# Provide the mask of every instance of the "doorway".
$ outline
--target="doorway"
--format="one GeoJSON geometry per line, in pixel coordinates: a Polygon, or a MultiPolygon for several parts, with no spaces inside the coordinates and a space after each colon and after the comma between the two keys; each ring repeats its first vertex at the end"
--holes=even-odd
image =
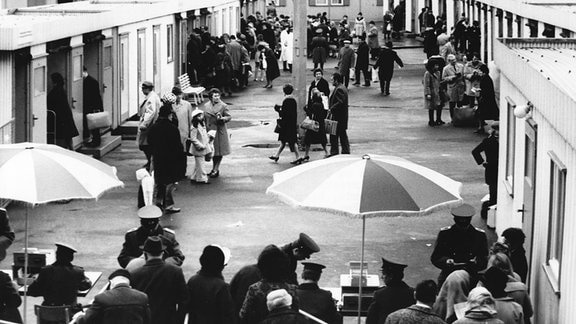
{"type": "Polygon", "coordinates": [[[123,34],[119,36],[119,77],[120,85],[119,83],[120,95],[120,120],[117,120],[118,123],[129,118],[129,52],[129,34],[123,34]]]}
{"type": "Polygon", "coordinates": [[[29,47],[15,52],[14,56],[15,66],[15,72],[14,89],[18,89],[18,91],[14,91],[14,101],[13,99],[15,123],[14,127],[15,133],[13,142],[16,143],[32,141],[32,131],[33,123],[36,122],[32,116],[30,97],[30,76],[29,78],[31,57],[29,47]]]}
{"type": "MultiPolygon", "coordinates": [[[[526,121],[525,133],[524,180],[524,189],[522,215],[523,230],[526,236],[525,247],[528,266],[528,271],[527,278],[530,278],[532,261],[534,221],[536,178],[537,144],[537,125],[531,118],[526,121]]],[[[528,286],[531,280],[527,280],[528,286]]]]}

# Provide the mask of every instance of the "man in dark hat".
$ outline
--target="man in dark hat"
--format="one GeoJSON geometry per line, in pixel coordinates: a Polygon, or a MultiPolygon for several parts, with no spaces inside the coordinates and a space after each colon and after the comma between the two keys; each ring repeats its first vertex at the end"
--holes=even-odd
{"type": "Polygon", "coordinates": [[[118,269],[110,274],[109,278],[109,289],[95,296],[91,305],[85,312],[77,313],[74,318],[78,324],[120,324],[125,323],[144,324],[150,322],[150,311],[148,305],[148,296],[144,293],[130,287],[130,283],[131,275],[126,269],[118,269]]]}
{"type": "Polygon", "coordinates": [[[374,68],[378,69],[378,76],[380,80],[380,92],[386,96],[390,95],[390,83],[393,76],[394,70],[394,61],[401,67],[405,66],[397,53],[397,52],[393,50],[393,44],[391,41],[387,41],[385,47],[381,48],[376,63],[374,64],[374,68]]]}
{"type": "Polygon", "coordinates": [[[159,323],[170,324],[183,323],[186,311],[185,305],[188,301],[188,294],[185,279],[181,268],[172,264],[165,263],[162,256],[164,249],[161,238],[157,236],[151,236],[146,239],[143,249],[146,261],[145,265],[134,270],[131,274],[133,287],[138,290],[148,295],[151,315],[151,323],[159,323]]]}
{"type": "Polygon", "coordinates": [[[322,271],[325,267],[324,265],[310,262],[302,262],[304,269],[302,273],[303,282],[299,286],[297,291],[298,295],[300,309],[324,321],[325,322],[333,324],[342,323],[342,318],[337,311],[331,292],[319,288],[318,284],[322,271]]]}
{"type": "Polygon", "coordinates": [[[141,85],[141,90],[145,97],[142,103],[140,104],[138,114],[140,116],[137,134],[137,142],[140,150],[144,152],[147,159],[147,162],[144,167],[148,169],[150,168],[152,154],[150,146],[148,142],[148,133],[150,128],[155,122],[158,117],[158,113],[161,105],[161,101],[158,95],[154,91],[154,86],[152,82],[148,81],[144,81],[141,85]]]}
{"type": "Polygon", "coordinates": [[[414,289],[407,285],[403,280],[404,274],[404,270],[408,265],[390,261],[382,257],[382,266],[381,270],[385,286],[375,291],[373,300],[368,309],[366,324],[383,324],[386,320],[387,316],[393,312],[407,307],[415,303],[414,296],[414,289]]]}
{"type": "Polygon", "coordinates": [[[34,281],[28,288],[28,295],[33,296],[44,296],[43,306],[53,306],[76,305],[78,291],[86,290],[90,288],[92,283],[84,274],[84,269],[72,264],[74,258],[74,254],[78,251],[71,246],[63,243],[55,243],[56,247],[56,260],[53,264],[42,268],[34,281]]]}
{"type": "Polygon", "coordinates": [[[477,164],[483,166],[485,170],[485,182],[489,187],[489,200],[482,205],[481,216],[486,219],[488,208],[497,203],[498,172],[499,142],[499,122],[495,122],[491,124],[490,136],[486,138],[472,150],[472,154],[477,164]],[[482,151],[486,158],[482,158],[482,151]]]}
{"type": "Polygon", "coordinates": [[[165,262],[171,264],[181,266],[185,258],[180,249],[179,244],[175,237],[175,232],[167,228],[162,227],[159,223],[159,219],[163,212],[157,206],[151,205],[143,207],[137,212],[140,219],[141,226],[136,228],[130,229],[125,235],[125,240],[121,251],[117,259],[121,267],[125,268],[131,263],[130,267],[135,268],[144,264],[142,247],[147,238],[151,236],[156,236],[161,239],[164,247],[163,256],[165,262]]]}
{"type": "Polygon", "coordinates": [[[438,234],[436,242],[431,258],[431,262],[438,268],[442,270],[438,279],[438,284],[440,287],[448,275],[455,270],[464,269],[468,271],[471,276],[475,276],[479,270],[485,269],[487,264],[488,251],[486,235],[483,230],[478,229],[471,225],[471,220],[475,213],[475,209],[470,204],[464,204],[451,210],[455,224],[451,226],[442,228],[438,234]]]}
{"type": "Polygon", "coordinates": [[[416,304],[410,306],[406,308],[395,311],[388,316],[385,323],[388,324],[444,324],[446,323],[439,315],[435,314],[432,308],[435,302],[438,290],[436,283],[432,280],[424,280],[417,284],[415,294],[416,304]]]}

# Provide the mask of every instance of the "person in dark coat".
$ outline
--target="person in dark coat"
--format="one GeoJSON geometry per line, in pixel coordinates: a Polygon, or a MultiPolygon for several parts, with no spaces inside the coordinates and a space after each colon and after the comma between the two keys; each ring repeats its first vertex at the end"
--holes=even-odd
{"type": "Polygon", "coordinates": [[[8,274],[0,271],[0,305],[3,305],[0,308],[0,320],[12,322],[17,323],[22,323],[21,315],[18,309],[22,302],[21,298],[18,292],[18,286],[16,286],[8,274]]]}
{"type": "Polygon", "coordinates": [[[317,122],[319,127],[317,131],[306,129],[304,140],[305,148],[305,155],[303,159],[304,161],[308,161],[310,159],[309,154],[310,148],[312,144],[320,144],[324,151],[325,157],[329,155],[326,146],[327,142],[325,130],[325,119],[327,115],[327,110],[324,108],[320,92],[317,88],[313,88],[312,100],[309,103],[305,108],[305,112],[310,119],[317,122]]]}
{"type": "Polygon", "coordinates": [[[360,73],[362,72],[364,76],[364,86],[370,86],[370,81],[371,75],[369,75],[369,67],[370,53],[371,49],[368,45],[365,40],[366,36],[359,36],[359,41],[356,53],[357,54],[355,68],[355,81],[354,85],[359,86],[360,84],[360,73]]]}
{"type": "Polygon", "coordinates": [[[91,147],[99,146],[101,142],[101,138],[100,129],[94,129],[89,132],[86,122],[86,115],[90,113],[101,112],[103,111],[103,103],[100,90],[100,86],[97,80],[88,74],[87,68],[84,66],[82,75],[83,77],[83,103],[84,121],[85,125],[84,129],[86,135],[91,134],[91,140],[84,145],[91,147]]]}
{"type": "Polygon", "coordinates": [[[489,69],[486,64],[482,64],[479,68],[481,73],[480,86],[480,95],[478,99],[478,108],[475,113],[478,121],[478,133],[483,133],[484,131],[485,120],[499,120],[499,109],[496,100],[495,95],[494,84],[492,79],[489,74],[489,69]]]}
{"type": "Polygon", "coordinates": [[[480,53],[481,48],[481,32],[480,25],[479,21],[473,21],[472,26],[468,27],[466,31],[466,37],[468,41],[468,52],[471,53],[480,53]]]}
{"type": "Polygon", "coordinates": [[[231,85],[232,75],[233,71],[231,58],[224,44],[220,44],[217,48],[216,58],[214,64],[215,78],[214,82],[216,87],[219,89],[223,97],[226,93],[231,97],[231,85]]]}
{"type": "Polygon", "coordinates": [[[385,287],[379,289],[374,292],[374,296],[372,302],[369,307],[366,320],[366,324],[384,324],[388,315],[397,310],[405,308],[415,303],[414,296],[414,289],[409,286],[403,281],[404,271],[407,265],[394,262],[382,258],[382,271],[385,287]]]}
{"type": "Polygon", "coordinates": [[[146,324],[150,323],[150,311],[148,305],[148,296],[144,293],[130,287],[130,273],[124,269],[118,269],[110,274],[109,279],[109,290],[104,291],[94,297],[94,300],[88,309],[84,312],[78,313],[74,316],[77,324],[123,324],[127,323],[136,324],[146,324]]]}
{"type": "Polygon", "coordinates": [[[161,237],[153,236],[146,239],[143,249],[145,254],[146,264],[143,266],[134,270],[131,274],[133,287],[138,290],[148,295],[151,315],[151,323],[176,324],[183,323],[186,311],[186,306],[188,298],[188,293],[184,276],[180,267],[166,263],[162,259],[163,248],[161,237]]]}
{"type": "Polygon", "coordinates": [[[12,244],[15,238],[14,232],[11,228],[7,212],[5,208],[0,208],[0,261],[4,260],[6,256],[6,251],[12,244]]]}
{"type": "Polygon", "coordinates": [[[314,72],[314,80],[312,81],[308,90],[308,96],[307,105],[311,105],[312,103],[312,99],[314,92],[313,90],[316,89],[322,94],[327,97],[330,95],[330,91],[328,82],[327,80],[323,78],[323,70],[315,67],[314,72]]]}
{"type": "Polygon", "coordinates": [[[187,44],[187,73],[189,77],[190,81],[192,85],[197,84],[200,79],[200,71],[203,64],[201,52],[203,48],[202,42],[199,35],[194,31],[189,35],[189,38],[187,44]]]}
{"type": "Polygon", "coordinates": [[[350,154],[350,146],[347,135],[348,121],[348,92],[346,88],[343,84],[343,76],[339,73],[333,73],[332,80],[334,88],[329,98],[329,112],[331,119],[338,122],[336,135],[330,135],[330,143],[331,147],[330,151],[330,155],[339,155],[339,139],[342,146],[342,154],[350,154]]]}
{"type": "Polygon", "coordinates": [[[297,135],[297,104],[296,100],[292,95],[294,89],[292,85],[287,84],[282,88],[285,96],[281,106],[275,105],[275,110],[279,113],[281,125],[280,131],[278,136],[278,140],[281,144],[276,154],[269,157],[273,161],[277,162],[282,151],[283,151],[287,144],[291,152],[294,152],[295,156],[295,160],[289,163],[294,164],[300,164],[303,160],[300,158],[298,150],[296,149],[297,135]]]}
{"type": "Polygon", "coordinates": [[[482,165],[485,169],[485,182],[489,187],[489,192],[490,198],[488,202],[482,205],[481,216],[486,217],[488,208],[497,203],[498,171],[498,163],[499,149],[498,132],[499,125],[497,121],[491,125],[490,137],[486,138],[472,150],[472,155],[478,165],[482,165]],[[481,156],[483,151],[486,159],[481,156]]]}
{"type": "Polygon", "coordinates": [[[310,262],[302,262],[304,268],[302,275],[303,283],[300,284],[297,291],[300,305],[300,309],[324,321],[324,322],[333,324],[342,323],[342,318],[336,309],[335,302],[330,291],[324,290],[319,288],[318,284],[322,271],[326,267],[323,265],[310,262]]]}
{"type": "Polygon", "coordinates": [[[263,52],[264,57],[265,61],[266,79],[267,83],[263,88],[272,88],[272,84],[273,80],[280,76],[280,72],[276,56],[273,50],[269,44],[264,43],[258,46],[258,50],[263,52]]]}
{"type": "Polygon", "coordinates": [[[273,49],[276,48],[277,42],[276,36],[273,29],[271,27],[269,23],[262,23],[261,25],[262,29],[261,33],[263,36],[265,42],[268,43],[269,47],[273,49]]]}
{"type": "Polygon", "coordinates": [[[324,67],[324,64],[326,61],[329,48],[328,40],[322,35],[323,31],[321,28],[316,28],[315,35],[312,39],[311,46],[312,57],[314,65],[314,69],[317,69],[319,66],[323,71],[324,67]]]}
{"type": "Polygon", "coordinates": [[[215,78],[216,74],[215,70],[216,62],[216,53],[211,44],[204,44],[201,52],[201,56],[202,64],[199,68],[199,80],[202,85],[206,88],[210,87],[215,86],[215,78]]]}
{"type": "Polygon", "coordinates": [[[526,283],[527,276],[528,270],[528,266],[526,256],[526,252],[523,246],[526,237],[521,228],[507,228],[500,234],[504,237],[504,241],[510,248],[510,259],[512,266],[514,270],[520,277],[522,282],[526,283]]]}
{"type": "Polygon", "coordinates": [[[266,302],[269,313],[267,317],[259,323],[262,324],[308,324],[310,323],[307,318],[299,313],[298,311],[291,308],[292,302],[292,296],[284,289],[280,289],[270,292],[266,297],[266,302]]]}
{"type": "Polygon", "coordinates": [[[432,310],[432,308],[436,299],[438,288],[436,284],[433,280],[423,280],[416,286],[415,293],[416,304],[400,310],[398,310],[388,315],[385,324],[445,324],[444,320],[432,310]]]}
{"type": "Polygon", "coordinates": [[[47,109],[54,112],[55,116],[48,114],[48,132],[55,132],[54,143],[57,145],[67,149],[73,149],[72,138],[78,136],[79,133],[74,121],[72,112],[68,100],[68,96],[64,88],[64,78],[60,73],[56,72],[56,73],[51,74],[51,78],[53,86],[52,90],[47,94],[47,109]]]}
{"type": "Polygon", "coordinates": [[[148,136],[148,142],[151,147],[152,157],[152,168],[154,172],[154,178],[157,191],[156,200],[156,204],[162,208],[167,213],[177,213],[181,209],[174,207],[173,193],[176,188],[176,183],[180,180],[183,170],[182,157],[185,153],[180,137],[180,133],[178,129],[168,118],[172,112],[172,106],[176,101],[176,96],[169,92],[169,96],[162,96],[164,98],[170,97],[172,99],[164,99],[163,105],[160,109],[158,119],[155,124],[151,127],[148,136]]]}
{"type": "Polygon", "coordinates": [[[181,266],[185,258],[175,237],[175,232],[167,228],[162,227],[159,223],[159,219],[162,214],[160,208],[154,205],[139,208],[138,215],[140,219],[141,226],[130,229],[125,235],[125,240],[121,251],[117,259],[120,266],[124,268],[129,267],[129,271],[133,267],[135,268],[141,266],[145,263],[143,257],[143,246],[148,237],[159,237],[162,241],[162,245],[164,249],[162,254],[163,258],[166,263],[181,266]]]}
{"type": "Polygon", "coordinates": [[[343,79],[341,83],[347,88],[349,83],[350,77],[350,69],[354,67],[355,54],[354,50],[350,47],[351,41],[347,40],[344,40],[344,46],[340,49],[339,54],[339,60],[338,64],[339,72],[343,79]]]}
{"type": "Polygon", "coordinates": [[[435,246],[430,258],[432,263],[441,270],[438,280],[438,285],[441,286],[449,274],[455,270],[464,269],[475,279],[478,271],[486,268],[488,254],[487,239],[484,231],[476,228],[470,224],[475,212],[474,208],[468,204],[464,204],[454,208],[450,211],[454,218],[454,225],[442,228],[439,233],[436,240],[435,246]]]}
{"type": "Polygon", "coordinates": [[[378,69],[378,76],[380,80],[380,85],[381,95],[383,92],[386,96],[390,95],[390,83],[393,76],[394,68],[394,61],[401,67],[405,66],[395,50],[393,50],[393,44],[391,41],[387,41],[385,47],[381,48],[379,55],[374,67],[378,69]]]}
{"type": "Polygon", "coordinates": [[[237,315],[234,312],[234,305],[228,284],[223,280],[222,271],[227,263],[223,248],[215,245],[208,245],[204,249],[200,259],[201,269],[194,275],[189,280],[187,284],[188,293],[190,297],[186,308],[188,315],[188,324],[215,324],[226,323],[235,324],[237,315]]]}
{"type": "Polygon", "coordinates": [[[42,268],[36,279],[28,288],[28,296],[44,296],[43,306],[52,306],[77,305],[77,299],[78,291],[86,290],[90,288],[92,283],[84,274],[84,269],[72,264],[76,251],[73,247],[63,243],[54,243],[57,247],[56,254],[56,261],[51,265],[42,268]]]}
{"type": "Polygon", "coordinates": [[[439,53],[439,49],[437,41],[437,37],[434,31],[433,27],[427,27],[424,33],[424,39],[423,41],[424,51],[426,54],[427,58],[429,58],[434,55],[438,55],[439,53]]]}

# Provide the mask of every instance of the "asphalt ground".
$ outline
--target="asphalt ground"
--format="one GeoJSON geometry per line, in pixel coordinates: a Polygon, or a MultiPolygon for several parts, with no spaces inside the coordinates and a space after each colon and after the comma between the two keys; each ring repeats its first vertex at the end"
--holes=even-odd
{"type": "MultiPolygon", "coordinates": [[[[272,89],[262,89],[264,83],[251,81],[248,88],[223,99],[229,104],[233,119],[230,123],[232,154],[224,158],[219,179],[212,179],[210,185],[192,185],[187,180],[180,183],[175,194],[176,204],[183,212],[161,217],[161,224],[176,231],[177,238],[186,257],[182,268],[187,279],[200,269],[198,258],[204,246],[217,243],[230,248],[233,255],[223,274],[228,282],[240,267],[254,262],[262,248],[268,244],[281,245],[295,240],[302,231],[315,238],[322,250],[310,260],[327,265],[319,285],[326,287],[339,287],[340,275],[349,273],[348,262],[360,260],[362,221],[324,212],[295,209],[265,194],[274,173],[290,168],[293,155],[285,149],[276,165],[267,158],[277,150],[277,135],[272,132],[277,115],[272,106],[282,100],[282,84],[290,82],[291,74],[282,71],[282,76],[275,81],[272,89]]],[[[427,112],[423,107],[422,79],[424,54],[421,48],[404,48],[397,51],[407,66],[396,70],[389,97],[381,97],[378,84],[373,83],[371,87],[349,87],[350,108],[349,137],[353,154],[378,154],[399,156],[437,171],[463,183],[462,197],[479,211],[481,198],[488,192],[483,169],[475,164],[470,152],[484,137],[473,133],[474,128],[457,128],[448,124],[437,127],[427,127],[427,112]]],[[[29,210],[29,247],[52,248],[57,240],[74,245],[79,251],[74,262],[90,271],[102,271],[103,276],[87,296],[78,300],[86,305],[104,285],[109,274],[118,267],[116,258],[122,246],[124,233],[140,224],[136,215],[138,184],[134,174],[146,161],[133,140],[124,140],[119,148],[105,156],[102,161],[116,167],[125,187],[105,193],[98,201],[73,201],[67,204],[46,204],[29,210]]],[[[366,221],[365,260],[369,262],[369,274],[378,274],[382,257],[409,265],[405,272],[405,282],[414,286],[422,279],[436,279],[439,272],[428,260],[439,228],[452,224],[452,218],[446,210],[421,217],[399,217],[371,218],[366,221]]],[[[24,223],[26,207],[14,204],[8,208],[16,239],[8,253],[24,248],[24,223]]],[[[486,230],[491,240],[495,237],[479,216],[475,216],[472,224],[486,230]]],[[[32,305],[41,303],[41,298],[29,298],[27,312],[29,320],[34,318],[32,305]]],[[[335,70],[336,59],[330,59],[326,66],[326,79],[335,70]]],[[[11,254],[2,262],[3,270],[11,267],[11,254]]],[[[324,152],[312,151],[311,160],[321,159],[324,152]]],[[[448,111],[444,110],[444,121],[450,121],[448,111]]],[[[194,160],[190,158],[188,170],[192,171],[194,160]]],[[[309,59],[308,70],[313,67],[309,59]]],[[[307,78],[312,80],[312,71],[307,78]]]]}

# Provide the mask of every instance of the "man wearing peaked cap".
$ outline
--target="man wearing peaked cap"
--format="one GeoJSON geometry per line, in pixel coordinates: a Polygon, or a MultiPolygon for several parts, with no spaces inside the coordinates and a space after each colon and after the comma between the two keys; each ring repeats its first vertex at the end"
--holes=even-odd
{"type": "Polygon", "coordinates": [[[90,289],[91,285],[91,281],[84,275],[84,269],[72,264],[74,258],[74,254],[78,251],[68,244],[60,243],[56,243],[57,248],[56,253],[56,260],[53,264],[43,267],[34,282],[28,288],[28,295],[33,296],[43,296],[44,298],[42,305],[49,306],[56,306],[73,305],[77,304],[77,297],[78,291],[90,289]]]}
{"type": "Polygon", "coordinates": [[[300,233],[298,239],[291,243],[285,245],[281,247],[281,250],[288,255],[289,259],[289,273],[287,282],[293,284],[298,285],[297,276],[296,274],[297,262],[303,260],[310,258],[311,255],[320,251],[320,248],[317,244],[311,237],[304,233],[300,233]]]}
{"type": "Polygon", "coordinates": [[[141,85],[141,90],[145,97],[144,101],[139,105],[138,115],[140,116],[136,141],[140,150],[144,152],[147,159],[147,162],[144,167],[148,170],[150,167],[152,153],[148,141],[148,134],[150,127],[154,124],[158,117],[158,113],[161,105],[160,97],[154,92],[154,85],[149,81],[144,81],[141,85]]]}
{"type": "Polygon", "coordinates": [[[297,290],[300,309],[328,323],[342,323],[342,318],[336,309],[335,304],[330,291],[324,290],[319,288],[318,284],[322,271],[326,267],[321,264],[309,262],[301,262],[304,267],[302,274],[303,282],[299,285],[297,290]]]}
{"type": "Polygon", "coordinates": [[[164,249],[163,257],[166,262],[172,264],[179,266],[183,263],[185,257],[181,251],[175,236],[175,232],[167,228],[162,227],[159,223],[159,219],[162,215],[161,209],[154,205],[149,205],[139,209],[138,214],[140,220],[141,226],[136,228],[130,229],[125,235],[125,240],[121,251],[117,259],[121,267],[126,268],[130,262],[144,264],[143,251],[144,243],[149,236],[158,236],[161,240],[164,249]]]}
{"type": "Polygon", "coordinates": [[[486,234],[482,230],[478,229],[471,225],[471,220],[475,213],[475,208],[468,204],[463,204],[451,210],[454,221],[454,225],[442,228],[438,234],[433,252],[430,259],[433,264],[441,270],[438,280],[438,286],[441,286],[448,275],[455,270],[463,269],[469,272],[470,276],[475,276],[479,270],[484,270],[487,264],[488,251],[486,234]]]}
{"type": "Polygon", "coordinates": [[[382,258],[382,268],[381,266],[382,275],[385,286],[375,291],[373,299],[368,309],[366,324],[377,324],[384,323],[388,315],[396,311],[407,307],[415,303],[414,296],[414,289],[407,285],[403,280],[404,274],[404,270],[408,265],[396,262],[382,258]]]}

